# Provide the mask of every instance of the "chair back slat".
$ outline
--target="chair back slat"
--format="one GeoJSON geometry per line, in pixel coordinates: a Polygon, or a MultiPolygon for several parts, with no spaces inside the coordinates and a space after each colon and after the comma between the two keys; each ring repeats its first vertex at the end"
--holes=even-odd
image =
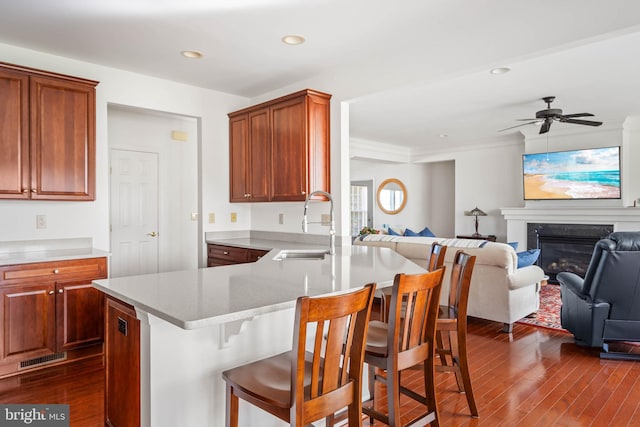
{"type": "MultiPolygon", "coordinates": [[[[373,297],[375,284],[368,284],[359,291],[326,297],[299,297],[296,309],[296,323],[294,329],[294,342],[292,356],[292,414],[296,413],[296,408],[303,408],[303,419],[329,415],[335,411],[336,400],[344,398],[345,393],[352,393],[351,402],[359,398],[356,394],[361,389],[362,367],[364,356],[364,344],[373,297]],[[307,349],[307,331],[313,332],[313,350],[307,349]]],[[[347,406],[350,402],[343,402],[342,407],[347,406]]]]}
{"type": "Polygon", "coordinates": [[[436,270],[444,265],[447,246],[438,243],[434,243],[431,245],[431,249],[427,265],[427,270],[432,271],[436,270]]]}
{"type": "Polygon", "coordinates": [[[416,364],[424,360],[428,351],[432,350],[431,344],[435,338],[435,328],[438,312],[440,291],[445,268],[443,267],[432,272],[423,274],[411,275],[398,274],[395,278],[391,297],[388,336],[388,349],[398,349],[397,353],[398,369],[403,369],[403,364],[410,363],[416,364]]]}
{"type": "Polygon", "coordinates": [[[471,276],[474,268],[476,257],[459,250],[455,255],[450,280],[450,288],[448,305],[449,309],[449,317],[456,317],[463,320],[466,325],[466,320],[469,290],[470,290],[471,276]]]}

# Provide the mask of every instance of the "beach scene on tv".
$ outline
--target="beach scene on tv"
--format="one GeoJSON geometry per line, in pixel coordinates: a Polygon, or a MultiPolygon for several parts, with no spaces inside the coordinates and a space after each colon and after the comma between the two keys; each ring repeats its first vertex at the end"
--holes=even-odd
{"type": "Polygon", "coordinates": [[[570,151],[529,154],[523,155],[524,189],[524,200],[571,199],[620,199],[620,172],[619,147],[570,151]]]}

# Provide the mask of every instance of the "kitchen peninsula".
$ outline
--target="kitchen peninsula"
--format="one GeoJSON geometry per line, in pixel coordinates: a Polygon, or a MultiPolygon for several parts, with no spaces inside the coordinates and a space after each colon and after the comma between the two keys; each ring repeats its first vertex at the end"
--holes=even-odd
{"type": "MultiPolygon", "coordinates": [[[[425,270],[390,249],[360,246],[338,248],[335,255],[326,254],[323,259],[282,259],[282,251],[287,249],[285,241],[281,247],[275,248],[254,263],[100,280],[94,281],[94,286],[109,296],[107,306],[107,392],[106,418],[115,417],[109,425],[137,425],[137,420],[118,418],[124,415],[138,417],[140,425],[158,427],[182,425],[223,427],[225,415],[225,387],[220,375],[223,370],[288,350],[292,342],[295,299],[302,295],[316,296],[342,292],[375,281],[379,287],[391,285],[395,273],[416,274],[425,270]],[[131,406],[136,396],[120,398],[136,388],[139,381],[139,408],[131,406]],[[119,363],[125,372],[109,369],[109,362],[119,363]],[[139,372],[137,368],[137,356],[124,353],[139,351],[139,372]]],[[[282,426],[281,422],[255,408],[240,406],[242,426],[282,426]]]]}

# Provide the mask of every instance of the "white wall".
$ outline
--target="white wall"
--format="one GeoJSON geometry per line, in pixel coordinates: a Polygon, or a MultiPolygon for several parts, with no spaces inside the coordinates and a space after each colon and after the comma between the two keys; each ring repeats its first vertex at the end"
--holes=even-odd
{"type": "MultiPolygon", "coordinates": [[[[499,146],[467,149],[451,153],[420,156],[414,156],[411,166],[425,168],[425,175],[422,181],[410,181],[425,198],[418,207],[420,218],[406,218],[407,222],[415,221],[417,226],[424,223],[438,236],[452,237],[458,234],[470,234],[474,232],[474,218],[465,216],[463,212],[473,209],[476,205],[489,215],[480,218],[479,232],[483,234],[495,234],[501,242],[506,240],[506,222],[500,212],[500,208],[507,206],[523,206],[521,165],[523,149],[522,142],[499,146]],[[428,190],[421,187],[428,184],[428,190]]],[[[377,160],[367,160],[359,159],[351,161],[352,179],[364,179],[371,176],[383,178],[400,174],[408,166],[404,164],[381,163],[377,165],[377,160]],[[384,170],[384,176],[379,176],[379,170],[384,170]]],[[[370,151],[375,153],[389,151],[387,146],[381,151],[372,147],[370,151]]],[[[392,219],[386,223],[394,224],[402,222],[392,219]]],[[[356,149],[359,156],[365,155],[362,150],[356,149]]],[[[376,225],[386,222],[376,220],[376,225]]],[[[378,154],[373,154],[374,158],[379,158],[378,154]]]]}
{"type": "Polygon", "coordinates": [[[374,228],[382,228],[385,224],[395,229],[404,228],[410,228],[415,231],[421,231],[426,225],[438,236],[449,237],[453,235],[454,218],[452,214],[454,202],[453,195],[453,185],[454,177],[453,162],[443,162],[412,164],[383,162],[375,160],[359,159],[352,159],[350,163],[351,180],[373,180],[374,186],[374,201],[373,224],[374,228]],[[403,182],[407,190],[407,203],[405,207],[400,213],[393,215],[387,214],[380,210],[375,200],[378,187],[382,181],[389,178],[396,178],[403,182]]]}
{"type": "Polygon", "coordinates": [[[196,119],[177,115],[113,106],[108,107],[108,136],[110,149],[132,150],[158,154],[159,163],[158,202],[158,221],[159,271],[173,271],[198,267],[198,222],[191,219],[191,213],[198,213],[198,124],[196,119]],[[187,137],[186,141],[174,141],[171,136],[172,131],[184,132],[187,137]]]}
{"type": "Polygon", "coordinates": [[[431,184],[430,201],[427,205],[429,212],[430,224],[429,226],[437,236],[455,236],[455,161],[445,161],[429,163],[428,173],[429,175],[428,182],[431,184]]]}

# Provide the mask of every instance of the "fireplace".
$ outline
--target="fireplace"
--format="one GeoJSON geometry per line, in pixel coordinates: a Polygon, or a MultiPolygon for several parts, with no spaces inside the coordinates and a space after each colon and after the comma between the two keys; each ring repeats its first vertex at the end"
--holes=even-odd
{"type": "Polygon", "coordinates": [[[599,240],[605,237],[613,231],[613,225],[583,224],[527,223],[527,243],[528,249],[540,248],[540,255],[536,264],[541,267],[549,278],[549,283],[557,283],[556,274],[565,271],[572,272],[584,278],[595,244],[599,240]]]}

